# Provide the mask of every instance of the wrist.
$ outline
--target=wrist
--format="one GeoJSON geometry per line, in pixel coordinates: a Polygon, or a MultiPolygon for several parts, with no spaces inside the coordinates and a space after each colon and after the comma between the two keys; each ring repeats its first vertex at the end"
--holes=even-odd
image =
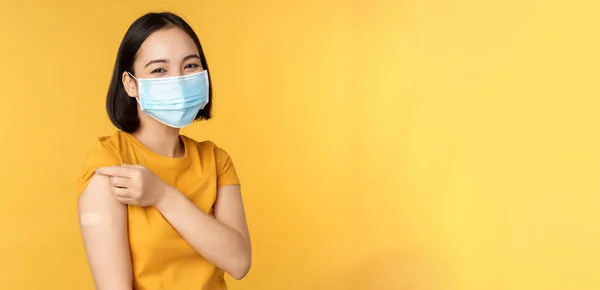
{"type": "Polygon", "coordinates": [[[154,207],[160,211],[163,211],[168,205],[173,198],[174,197],[178,194],[179,194],[178,190],[175,187],[171,186],[166,186],[166,187],[162,192],[155,204],[154,207]]]}

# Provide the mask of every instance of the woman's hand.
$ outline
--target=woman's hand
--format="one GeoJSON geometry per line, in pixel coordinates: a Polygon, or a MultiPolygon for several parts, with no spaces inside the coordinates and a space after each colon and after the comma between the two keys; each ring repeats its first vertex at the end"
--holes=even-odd
{"type": "Polygon", "coordinates": [[[157,204],[171,186],[167,184],[152,172],[143,166],[139,165],[121,165],[119,166],[104,167],[97,170],[96,174],[104,175],[110,177],[111,191],[116,200],[122,203],[138,206],[153,206],[157,204]]]}

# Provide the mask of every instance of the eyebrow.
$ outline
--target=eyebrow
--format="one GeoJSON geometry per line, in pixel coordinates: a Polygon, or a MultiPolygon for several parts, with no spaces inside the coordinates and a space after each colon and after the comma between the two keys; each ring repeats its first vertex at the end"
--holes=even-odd
{"type": "Polygon", "coordinates": [[[189,55],[182,59],[184,60],[181,61],[184,61],[194,58],[200,59],[200,56],[196,54],[193,54],[189,55]]]}
{"type": "MultiPolygon", "coordinates": [[[[144,67],[146,67],[152,64],[159,63],[168,63],[169,61],[165,59],[155,59],[157,60],[152,60],[147,63],[144,67]]],[[[182,61],[185,61],[194,58],[200,59],[200,56],[196,54],[192,54],[185,57],[184,57],[182,61]]]]}
{"type": "Polygon", "coordinates": [[[168,61],[164,59],[155,59],[157,60],[152,60],[147,63],[144,67],[146,67],[152,64],[157,63],[167,63],[168,61]]]}

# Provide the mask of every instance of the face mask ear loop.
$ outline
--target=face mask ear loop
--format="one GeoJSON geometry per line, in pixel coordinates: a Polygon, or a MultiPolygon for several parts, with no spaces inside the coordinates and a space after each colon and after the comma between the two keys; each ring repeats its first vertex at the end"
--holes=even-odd
{"type": "Polygon", "coordinates": [[[128,72],[127,72],[131,78],[132,78],[137,82],[138,96],[135,97],[136,100],[141,107],[141,103],[139,99],[139,91],[140,89],[139,84],[140,84],[138,79],[134,76],[133,75],[132,73],[128,72]]]}

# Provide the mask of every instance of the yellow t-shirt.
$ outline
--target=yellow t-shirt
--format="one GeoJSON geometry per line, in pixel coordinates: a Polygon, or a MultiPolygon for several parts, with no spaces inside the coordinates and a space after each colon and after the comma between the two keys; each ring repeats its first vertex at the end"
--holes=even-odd
{"type": "MultiPolygon", "coordinates": [[[[99,144],[94,147],[86,160],[83,172],[79,180],[77,192],[80,196],[87,186],[96,169],[100,167],[124,164],[138,164],[146,167],[167,183],[175,187],[186,196],[205,213],[212,215],[218,188],[225,185],[240,184],[232,161],[227,153],[210,141],[198,142],[181,134],[181,138],[185,147],[185,155],[180,158],[173,158],[160,155],[147,148],[130,134],[119,131],[110,137],[101,137],[99,144]]],[[[224,278],[224,272],[210,263],[194,250],[154,207],[139,207],[129,205],[128,210],[128,231],[134,279],[134,289],[139,290],[192,290],[220,290],[227,289],[224,278]]]]}

